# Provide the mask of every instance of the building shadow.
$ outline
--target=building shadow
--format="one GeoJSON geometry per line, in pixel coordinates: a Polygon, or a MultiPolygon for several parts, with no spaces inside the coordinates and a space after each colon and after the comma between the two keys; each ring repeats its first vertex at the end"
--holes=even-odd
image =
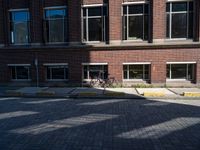
{"type": "Polygon", "coordinates": [[[110,99],[42,99],[10,99],[4,100],[0,100],[0,148],[4,150],[36,150],[55,150],[59,149],[80,150],[87,149],[98,150],[103,149],[110,150],[136,150],[140,149],[147,150],[155,150],[159,149],[166,150],[170,149],[193,150],[198,150],[200,147],[200,111],[199,106],[171,103],[157,100],[141,99],[120,99],[116,100],[110,99]]]}

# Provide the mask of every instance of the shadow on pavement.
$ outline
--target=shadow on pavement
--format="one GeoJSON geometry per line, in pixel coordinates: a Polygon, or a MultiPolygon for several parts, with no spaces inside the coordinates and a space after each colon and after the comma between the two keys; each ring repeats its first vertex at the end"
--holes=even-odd
{"type": "Polygon", "coordinates": [[[48,99],[14,98],[7,99],[0,98],[0,149],[5,150],[200,150],[200,107],[181,104],[170,103],[145,99],[71,99],[48,99]]]}

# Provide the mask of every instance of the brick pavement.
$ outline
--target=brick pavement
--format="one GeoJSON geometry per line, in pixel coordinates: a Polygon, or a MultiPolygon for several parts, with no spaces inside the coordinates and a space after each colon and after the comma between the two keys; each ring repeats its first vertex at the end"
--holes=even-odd
{"type": "Polygon", "coordinates": [[[13,98],[0,98],[0,150],[200,150],[200,100],[152,100],[142,99],[138,100],[124,99],[118,100],[110,99],[106,100],[82,99],[44,99],[22,98],[13,98]]]}

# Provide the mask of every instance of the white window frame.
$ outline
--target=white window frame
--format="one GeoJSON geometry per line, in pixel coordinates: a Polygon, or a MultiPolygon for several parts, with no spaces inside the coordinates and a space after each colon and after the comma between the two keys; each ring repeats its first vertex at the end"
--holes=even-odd
{"type": "MultiPolygon", "coordinates": [[[[121,11],[122,9],[121,13],[122,17],[126,16],[127,18],[126,22],[127,26],[126,36],[127,40],[122,39],[124,40],[121,41],[125,42],[134,41],[138,41],[143,42],[141,41],[146,41],[148,40],[144,40],[145,34],[145,29],[144,31],[145,27],[144,25],[145,19],[145,4],[148,4],[149,7],[149,1],[144,0],[146,1],[131,2],[126,2],[122,3],[122,7],[121,11]],[[129,21],[128,17],[131,16],[143,16],[143,39],[131,39],[129,36],[129,21]],[[129,16],[129,6],[137,5],[141,5],[139,4],[143,4],[143,13],[141,14],[130,14],[129,16]],[[127,10],[127,14],[125,16],[123,12],[124,12],[123,9],[125,5],[127,10]]],[[[123,27],[123,34],[125,34],[124,25],[123,27]]],[[[148,14],[149,16],[149,11],[148,14]]]]}
{"type": "MultiPolygon", "coordinates": [[[[68,9],[67,11],[67,6],[56,6],[54,7],[45,7],[43,11],[44,11],[44,16],[43,14],[44,21],[51,20],[56,20],[59,18],[54,19],[50,19],[46,18],[46,11],[51,10],[64,9],[65,11],[65,16],[61,19],[63,19],[63,25],[64,23],[63,28],[63,32],[64,30],[62,37],[63,35],[63,40],[65,41],[61,42],[52,42],[46,41],[46,44],[62,44],[66,43],[66,35],[67,37],[66,32],[67,28],[66,30],[67,26],[66,28],[67,24],[66,22],[67,16],[67,14],[66,16],[68,9]]],[[[46,36],[51,34],[46,32],[46,33],[45,37],[46,36]]]]}
{"type": "Polygon", "coordinates": [[[20,81],[18,82],[25,81],[31,81],[30,74],[30,70],[31,64],[7,64],[7,66],[11,68],[11,81],[20,81]],[[18,79],[17,76],[17,67],[28,67],[28,79],[18,79]],[[13,66],[15,70],[15,79],[12,78],[12,73],[13,75],[12,68],[13,66]]]}
{"type": "Polygon", "coordinates": [[[103,16],[104,15],[100,16],[88,16],[88,9],[94,7],[101,7],[102,12],[103,13],[103,10],[105,6],[107,10],[107,16],[108,14],[108,9],[107,4],[93,4],[91,5],[82,5],[81,14],[81,21],[82,41],[84,43],[92,44],[95,43],[93,44],[98,43],[103,43],[101,42],[105,43],[106,41],[106,16],[103,16]],[[103,24],[102,31],[103,29],[102,35],[103,41],[89,41],[89,34],[88,19],[90,19],[91,18],[102,18],[103,24]],[[84,19],[86,19],[86,40],[84,40],[84,19]],[[84,15],[83,13],[83,9],[85,9],[86,7],[86,17],[82,16],[84,15]]]}
{"type": "Polygon", "coordinates": [[[193,2],[193,0],[167,0],[167,3],[165,4],[169,3],[170,5],[170,11],[168,12],[166,12],[166,26],[167,24],[167,15],[169,15],[169,37],[166,38],[166,40],[172,40],[170,41],[177,40],[187,40],[192,38],[189,38],[189,12],[190,14],[189,7],[189,2],[193,2]],[[186,14],[187,16],[187,37],[185,38],[172,38],[172,15],[175,14],[186,14]],[[172,12],[172,6],[173,2],[187,2],[187,11],[172,12]]]}
{"type": "MultiPolygon", "coordinates": [[[[29,20],[26,21],[27,25],[27,34],[28,38],[27,36],[27,42],[25,43],[15,43],[15,37],[14,39],[15,34],[14,36],[15,29],[14,28],[12,33],[10,29],[10,43],[13,45],[26,45],[30,44],[31,40],[30,42],[30,23],[29,25],[30,19],[30,10],[27,8],[23,8],[21,9],[10,9],[8,10],[9,14],[10,17],[11,13],[15,12],[19,12],[26,11],[28,12],[29,20]]],[[[9,20],[11,24],[12,23],[17,23],[13,21],[14,20],[9,20]]],[[[19,23],[21,22],[16,22],[19,23]]]]}
{"type": "Polygon", "coordinates": [[[195,65],[197,63],[192,61],[190,62],[167,62],[166,65],[166,72],[167,70],[167,65],[170,65],[170,75],[169,73],[170,78],[169,79],[166,75],[166,80],[167,82],[170,81],[192,81],[195,79],[190,79],[188,80],[188,76],[189,66],[191,64],[195,65]],[[175,64],[180,64],[187,65],[186,68],[187,66],[186,70],[187,74],[186,72],[186,79],[171,79],[172,73],[171,69],[171,65],[177,65],[175,64]]]}
{"type": "Polygon", "coordinates": [[[128,63],[123,63],[123,67],[126,66],[127,66],[127,79],[124,78],[124,68],[122,71],[123,77],[123,81],[140,81],[144,82],[145,80],[145,82],[150,81],[151,66],[151,62],[126,62],[128,63]],[[129,66],[131,65],[142,65],[143,67],[143,78],[145,75],[145,65],[149,65],[149,79],[143,79],[145,78],[141,79],[130,79],[129,76],[129,66]]]}
{"type": "MultiPolygon", "coordinates": [[[[68,69],[68,75],[67,75],[69,78],[69,68],[68,63],[46,63],[42,65],[45,66],[46,74],[46,81],[67,81],[70,79],[66,78],[68,79],[52,79],[52,68],[54,68],[58,67],[56,68],[63,67],[63,69],[68,69]],[[48,66],[50,70],[50,79],[47,78],[47,76],[48,66]]],[[[64,70],[64,76],[63,74],[64,78],[66,77],[66,73],[64,70]]]]}

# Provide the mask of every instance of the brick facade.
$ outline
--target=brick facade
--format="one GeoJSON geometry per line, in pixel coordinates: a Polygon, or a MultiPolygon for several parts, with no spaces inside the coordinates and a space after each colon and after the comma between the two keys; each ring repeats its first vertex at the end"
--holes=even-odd
{"type": "Polygon", "coordinates": [[[110,75],[115,77],[118,81],[122,82],[123,74],[123,63],[130,62],[151,62],[151,72],[150,83],[155,84],[166,84],[166,62],[196,62],[196,76],[194,83],[200,83],[200,45],[199,41],[200,37],[200,14],[200,2],[196,0],[195,5],[194,37],[192,41],[165,41],[166,37],[166,0],[150,0],[151,9],[150,12],[149,38],[148,42],[133,42],[123,43],[122,38],[122,16],[121,11],[123,3],[139,1],[143,0],[43,0],[45,1],[37,0],[0,0],[0,83],[6,84],[11,83],[11,71],[7,64],[31,64],[31,81],[30,83],[34,85],[36,81],[36,69],[33,61],[37,58],[39,62],[39,75],[40,83],[47,83],[46,78],[46,73],[44,63],[69,63],[69,83],[81,83],[82,79],[82,63],[108,63],[108,70],[110,75]],[[94,45],[82,44],[81,33],[82,24],[81,19],[81,5],[91,5],[94,4],[106,4],[108,7],[108,17],[107,42],[104,44],[94,45]],[[47,45],[44,43],[43,22],[43,7],[53,7],[55,6],[67,6],[68,13],[68,25],[67,29],[68,39],[66,45],[47,45]],[[8,10],[11,9],[20,9],[22,8],[29,8],[31,21],[30,22],[30,35],[31,43],[27,46],[18,46],[10,45],[8,10]]]}

